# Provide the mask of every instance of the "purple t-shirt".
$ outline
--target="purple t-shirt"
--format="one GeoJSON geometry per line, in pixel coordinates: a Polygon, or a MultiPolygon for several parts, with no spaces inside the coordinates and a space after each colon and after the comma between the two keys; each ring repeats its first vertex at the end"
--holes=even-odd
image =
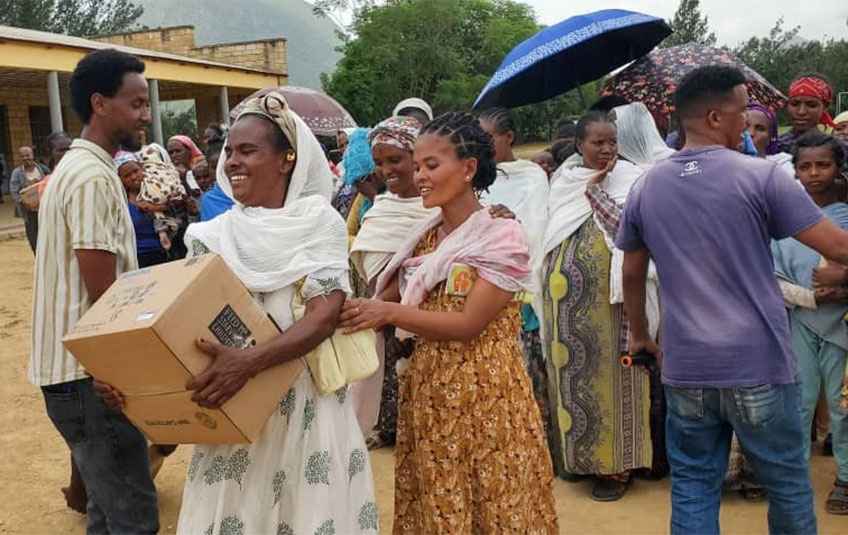
{"type": "Polygon", "coordinates": [[[683,150],[653,168],[637,181],[628,197],[615,244],[625,252],[648,248],[658,268],[662,305],[663,383],[673,386],[696,388],[723,388],[792,383],[798,372],[792,353],[786,309],[776,281],[769,239],[783,239],[809,229],[824,215],[792,177],[772,163],[717,146],[683,150]]]}

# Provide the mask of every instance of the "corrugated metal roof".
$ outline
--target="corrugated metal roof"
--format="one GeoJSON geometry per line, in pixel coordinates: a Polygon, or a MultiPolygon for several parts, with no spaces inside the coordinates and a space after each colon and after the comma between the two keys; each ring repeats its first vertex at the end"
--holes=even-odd
{"type": "Polygon", "coordinates": [[[0,25],[0,41],[4,39],[37,43],[50,46],[55,46],[93,50],[112,48],[144,58],[152,58],[184,63],[189,63],[211,67],[279,76],[279,73],[214,62],[200,59],[144,49],[106,43],[65,35],[0,25]]]}

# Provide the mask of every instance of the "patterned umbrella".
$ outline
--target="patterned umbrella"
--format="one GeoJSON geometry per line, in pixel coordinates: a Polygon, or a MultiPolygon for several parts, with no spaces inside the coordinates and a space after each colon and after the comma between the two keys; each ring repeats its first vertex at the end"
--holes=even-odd
{"type": "Polygon", "coordinates": [[[678,82],[688,73],[698,67],[709,65],[726,65],[736,67],[742,71],[746,78],[749,95],[752,100],[774,110],[781,108],[786,104],[787,98],[763,77],[728,52],[707,46],[695,43],[662,49],[657,49],[638,60],[606,81],[600,95],[605,96],[618,96],[632,102],[643,102],[649,109],[667,114],[674,111],[673,96],[678,82]]]}
{"type": "Polygon", "coordinates": [[[644,55],[671,33],[668,24],[661,18],[630,11],[613,9],[594,12],[569,18],[543,30],[516,46],[504,59],[478,97],[472,108],[483,109],[495,106],[515,107],[549,99],[601,76],[644,55]]]}
{"type": "MultiPolygon", "coordinates": [[[[273,90],[279,90],[284,94],[291,109],[300,116],[315,135],[326,136],[335,136],[339,130],[356,127],[356,123],[350,114],[333,98],[323,93],[307,88],[292,86],[284,86],[277,88],[270,88],[257,91],[248,97],[245,101],[255,97],[259,97],[273,90]]],[[[231,118],[235,119],[240,113],[242,107],[240,103],[230,113],[231,118]]]]}

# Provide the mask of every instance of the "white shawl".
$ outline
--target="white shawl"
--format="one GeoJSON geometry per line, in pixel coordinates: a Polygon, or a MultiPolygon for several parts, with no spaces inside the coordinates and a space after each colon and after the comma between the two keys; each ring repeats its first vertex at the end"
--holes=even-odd
{"type": "MultiPolygon", "coordinates": [[[[582,158],[580,161],[566,162],[558,169],[552,180],[549,207],[549,222],[544,241],[545,254],[549,253],[577,231],[594,213],[586,195],[586,182],[597,170],[582,167],[582,158]]],[[[634,182],[642,174],[642,170],[627,161],[619,160],[613,170],[601,183],[601,187],[618,205],[624,205],[627,196],[634,182]]],[[[605,242],[611,253],[610,280],[610,304],[623,303],[623,252],[614,246],[615,236],[610,236],[595,218],[596,225],[603,233],[605,242]]],[[[656,269],[652,261],[649,268],[646,304],[646,309],[651,333],[655,338],[659,327],[659,305],[656,269]]]]}
{"type": "MultiPolygon", "coordinates": [[[[347,269],[347,232],[345,222],[329,203],[332,181],[332,174],[323,152],[314,136],[299,116],[290,111],[296,126],[296,140],[293,144],[298,158],[292,174],[283,207],[278,209],[242,206],[238,201],[232,209],[210,221],[190,225],[186,232],[186,243],[191,246],[192,241],[199,240],[211,251],[219,254],[247,287],[254,292],[272,292],[292,285],[303,277],[324,269],[347,269]]],[[[224,171],[225,158],[221,157],[217,170],[217,180],[224,193],[233,198],[231,185],[224,171]]]]}
{"type": "MultiPolygon", "coordinates": [[[[547,254],[578,230],[587,219],[594,214],[586,194],[586,184],[589,178],[599,171],[583,167],[581,161],[566,161],[556,172],[551,181],[549,200],[549,220],[544,239],[544,253],[547,254]]],[[[626,161],[619,160],[614,168],[600,185],[618,204],[623,204],[634,182],[642,173],[640,169],[626,161]]],[[[608,237],[608,243],[613,243],[615,236],[608,237]]]]}
{"type": "Polygon", "coordinates": [[[360,224],[360,228],[352,245],[350,255],[351,260],[360,275],[368,283],[374,281],[408,237],[410,232],[423,221],[433,216],[439,209],[428,209],[424,207],[421,197],[408,198],[404,199],[390,193],[377,195],[372,208],[364,216],[360,224]]]}
{"type": "Polygon", "coordinates": [[[535,163],[524,160],[517,160],[512,162],[504,162],[497,164],[498,172],[495,182],[481,196],[481,202],[487,206],[503,204],[516,214],[516,218],[525,228],[530,244],[531,266],[534,270],[541,266],[544,257],[543,240],[548,218],[549,185],[545,171],[535,163]]]}
{"type": "Polygon", "coordinates": [[[548,220],[549,184],[545,171],[535,163],[524,160],[497,163],[498,173],[495,182],[481,196],[481,202],[486,205],[503,204],[515,213],[517,220],[523,225],[528,237],[530,249],[530,264],[533,271],[532,285],[536,290],[533,295],[532,307],[538,318],[542,318],[543,304],[541,293],[541,269],[545,254],[543,241],[548,220]]]}

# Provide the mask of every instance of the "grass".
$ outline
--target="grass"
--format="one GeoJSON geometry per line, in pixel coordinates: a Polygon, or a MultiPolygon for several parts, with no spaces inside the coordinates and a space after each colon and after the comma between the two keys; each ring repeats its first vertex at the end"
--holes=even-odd
{"type": "Polygon", "coordinates": [[[550,147],[551,143],[541,142],[531,143],[513,146],[513,151],[516,157],[520,159],[530,159],[533,155],[550,147]]]}

